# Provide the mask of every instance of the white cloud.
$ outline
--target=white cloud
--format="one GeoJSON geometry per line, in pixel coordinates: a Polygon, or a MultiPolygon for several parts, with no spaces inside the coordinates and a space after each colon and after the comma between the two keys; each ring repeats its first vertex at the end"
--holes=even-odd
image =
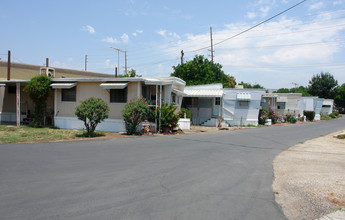
{"type": "Polygon", "coordinates": [[[260,7],[261,17],[266,17],[271,8],[272,7],[266,6],[264,7],[260,7]]]}
{"type": "MultiPolygon", "coordinates": [[[[311,76],[319,71],[324,71],[320,65],[334,62],[334,58],[342,48],[343,42],[335,42],[342,36],[340,31],[345,31],[344,23],[345,18],[339,19],[331,19],[315,18],[314,22],[305,23],[303,20],[283,18],[277,21],[267,23],[252,30],[233,39],[228,40],[214,47],[215,53],[215,62],[220,63],[226,73],[231,74],[234,72],[238,73],[237,81],[248,81],[257,82],[269,88],[273,88],[288,87],[283,83],[290,82],[295,82],[306,86],[311,76]]],[[[207,46],[209,45],[209,33],[203,34],[188,34],[181,38],[174,38],[173,41],[165,44],[160,43],[158,50],[167,55],[172,59],[183,49],[185,53],[185,60],[191,60],[197,53],[208,57],[209,53],[207,46]],[[201,47],[206,49],[199,50],[201,47]]],[[[224,40],[252,26],[252,24],[231,24],[227,25],[221,30],[213,32],[213,41],[215,44],[224,40]]],[[[166,37],[174,34],[162,29],[159,34],[166,37]]]]}
{"type": "Polygon", "coordinates": [[[166,36],[165,35],[167,31],[167,30],[162,29],[158,31],[155,32],[158,34],[162,36],[166,36]]]}
{"type": "Polygon", "coordinates": [[[119,42],[116,38],[110,37],[108,37],[102,40],[104,42],[115,44],[119,43],[119,42]]]}
{"type": "Polygon", "coordinates": [[[247,14],[247,18],[252,19],[256,18],[256,13],[252,12],[248,12],[247,14]]]}
{"type": "Polygon", "coordinates": [[[125,32],[121,37],[123,43],[128,43],[129,41],[129,37],[125,32]]]}
{"type": "Polygon", "coordinates": [[[137,36],[139,35],[137,34],[142,34],[143,32],[143,30],[135,30],[137,31],[131,34],[136,37],[137,36]]]}
{"type": "Polygon", "coordinates": [[[86,31],[90,33],[91,34],[95,34],[96,33],[95,29],[91,26],[89,25],[84,26],[82,27],[82,31],[86,31]]]}
{"type": "Polygon", "coordinates": [[[309,10],[316,10],[321,8],[325,5],[324,4],[323,2],[317,2],[317,3],[310,5],[309,10]]]}
{"type": "Polygon", "coordinates": [[[338,1],[334,1],[333,4],[334,5],[339,5],[343,4],[343,0],[336,0],[338,1]]]}

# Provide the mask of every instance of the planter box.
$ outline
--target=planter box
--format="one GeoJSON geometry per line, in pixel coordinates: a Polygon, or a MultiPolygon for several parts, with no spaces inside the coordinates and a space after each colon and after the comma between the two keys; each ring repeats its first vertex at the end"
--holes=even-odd
{"type": "Polygon", "coordinates": [[[264,124],[267,125],[272,125],[272,119],[267,119],[266,123],[264,124]]]}

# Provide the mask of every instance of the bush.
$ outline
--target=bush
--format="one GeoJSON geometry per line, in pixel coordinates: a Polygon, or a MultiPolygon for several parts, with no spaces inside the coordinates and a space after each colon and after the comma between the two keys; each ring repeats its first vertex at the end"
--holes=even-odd
{"type": "Polygon", "coordinates": [[[313,111],[303,111],[303,114],[307,117],[305,118],[309,121],[313,121],[315,117],[315,112],[313,111]]]}
{"type": "Polygon", "coordinates": [[[134,101],[131,100],[130,102],[126,104],[124,110],[123,108],[122,114],[125,124],[126,131],[128,135],[134,135],[138,134],[138,125],[143,121],[149,118],[150,113],[150,109],[146,100],[142,98],[134,101]]]}
{"type": "Polygon", "coordinates": [[[179,112],[180,113],[178,113],[180,118],[184,118],[184,114],[186,113],[186,118],[188,118],[192,119],[192,113],[189,109],[183,108],[181,108],[179,112]]]}
{"type": "Polygon", "coordinates": [[[43,121],[46,108],[46,105],[49,94],[51,90],[50,83],[51,85],[51,78],[47,76],[43,75],[39,75],[32,78],[25,87],[23,91],[27,92],[30,98],[34,103],[34,117],[33,124],[34,122],[34,127],[39,127],[43,125],[43,121]]]}
{"type": "Polygon", "coordinates": [[[286,121],[290,123],[296,123],[297,121],[297,119],[292,115],[286,115],[286,121]]]}
{"type": "Polygon", "coordinates": [[[278,116],[272,108],[269,108],[269,119],[273,120],[272,121],[272,124],[276,124],[277,120],[278,120],[278,116]]]}
{"type": "Polygon", "coordinates": [[[337,118],[339,115],[339,113],[333,112],[330,114],[329,113],[329,117],[331,117],[333,119],[337,118]]]}
{"type": "Polygon", "coordinates": [[[265,125],[266,122],[269,117],[269,110],[268,110],[264,108],[260,110],[259,113],[259,124],[264,125],[265,125]]]}
{"type": "Polygon", "coordinates": [[[161,108],[157,107],[157,118],[158,120],[160,115],[160,119],[159,130],[162,132],[166,132],[166,130],[172,131],[175,127],[176,128],[179,118],[179,114],[175,114],[177,107],[173,104],[167,105],[169,104],[163,104],[161,108]]]}
{"type": "Polygon", "coordinates": [[[92,98],[87,99],[84,101],[78,106],[76,108],[75,114],[78,118],[78,119],[83,121],[89,136],[92,137],[95,130],[98,124],[105,119],[108,118],[109,111],[109,107],[105,101],[100,98],[90,97],[92,98]]]}

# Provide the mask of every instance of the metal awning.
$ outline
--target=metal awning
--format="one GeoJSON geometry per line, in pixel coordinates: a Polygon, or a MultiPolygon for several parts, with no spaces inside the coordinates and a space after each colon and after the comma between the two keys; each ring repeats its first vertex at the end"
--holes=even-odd
{"type": "Polygon", "coordinates": [[[185,97],[211,97],[222,97],[223,95],[223,91],[222,89],[216,90],[211,90],[199,89],[195,89],[187,90],[185,88],[184,93],[186,93],[185,97]]]}
{"type": "Polygon", "coordinates": [[[278,97],[277,100],[277,102],[287,102],[287,97],[278,97]]]}
{"type": "Polygon", "coordinates": [[[158,79],[152,78],[146,78],[145,81],[145,85],[171,85],[172,83],[172,81],[158,79]]]}
{"type": "Polygon", "coordinates": [[[76,83],[52,83],[51,86],[53,89],[68,89],[72,88],[76,86],[76,83]]]}
{"type": "Polygon", "coordinates": [[[127,87],[128,83],[103,83],[99,85],[104,89],[123,89],[127,87]]]}
{"type": "Polygon", "coordinates": [[[237,100],[242,100],[247,101],[251,100],[251,94],[249,93],[237,93],[237,100]]]}
{"type": "Polygon", "coordinates": [[[173,87],[172,92],[180,96],[185,96],[188,95],[180,90],[174,88],[173,87]]]}

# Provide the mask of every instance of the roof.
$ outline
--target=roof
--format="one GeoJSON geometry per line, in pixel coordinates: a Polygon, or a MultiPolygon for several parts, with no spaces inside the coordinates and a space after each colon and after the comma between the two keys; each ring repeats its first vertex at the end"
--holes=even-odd
{"type": "MultiPolygon", "coordinates": [[[[11,81],[12,79],[19,80],[28,80],[35,76],[40,74],[40,68],[44,66],[42,66],[11,62],[11,81]]],[[[79,78],[88,78],[111,77],[111,75],[102,73],[90,72],[78,70],[60,68],[50,67],[55,69],[55,78],[59,78],[63,77],[70,78],[74,77],[74,78],[78,77],[79,78]]],[[[0,62],[0,80],[6,80],[7,78],[7,62],[1,61],[0,62]]]]}

